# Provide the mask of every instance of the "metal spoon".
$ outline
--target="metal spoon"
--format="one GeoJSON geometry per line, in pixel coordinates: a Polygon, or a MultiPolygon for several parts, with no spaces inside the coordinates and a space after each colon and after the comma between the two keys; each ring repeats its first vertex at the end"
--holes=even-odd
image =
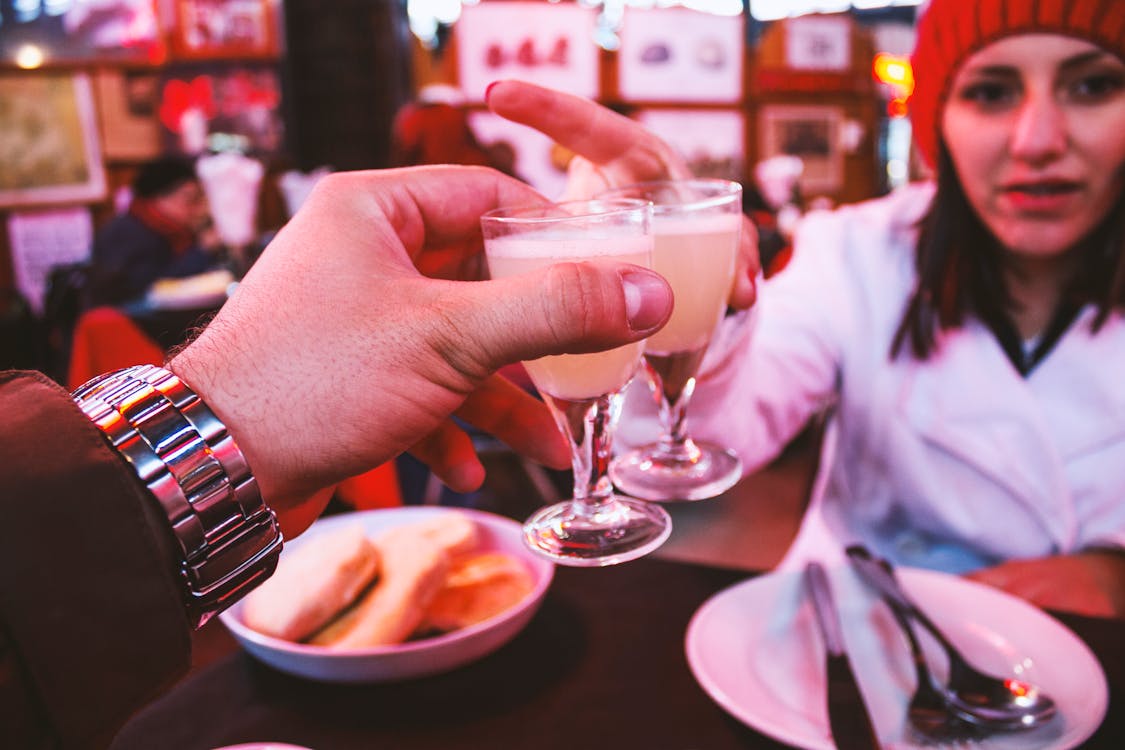
{"type": "Polygon", "coordinates": [[[944,691],[949,705],[966,720],[987,727],[1007,730],[1024,729],[1040,726],[1057,713],[1056,703],[1035,686],[1019,680],[989,675],[973,667],[960,653],[923,611],[913,604],[901,587],[891,568],[875,557],[864,546],[854,545],[847,548],[847,555],[862,578],[876,589],[889,606],[926,628],[944,650],[949,660],[949,681],[944,691]]]}
{"type": "Polygon", "coordinates": [[[969,742],[988,735],[989,730],[965,720],[950,705],[945,687],[934,678],[926,661],[925,656],[909,617],[896,607],[890,607],[892,613],[908,641],[916,676],[916,687],[908,704],[907,715],[912,732],[922,745],[956,746],[959,742],[969,742]]]}

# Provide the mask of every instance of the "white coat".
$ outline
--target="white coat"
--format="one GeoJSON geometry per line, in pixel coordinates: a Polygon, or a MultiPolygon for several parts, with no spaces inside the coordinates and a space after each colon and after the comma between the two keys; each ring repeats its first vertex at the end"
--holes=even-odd
{"type": "MultiPolygon", "coordinates": [[[[881,199],[808,216],[801,222],[790,267],[760,286],[759,302],[740,332],[723,331],[711,353],[688,412],[691,434],[735,448],[749,472],[773,458],[820,407],[835,402],[821,455],[820,472],[801,533],[782,566],[793,567],[809,557],[834,558],[843,544],[860,541],[894,562],[960,573],[1004,560],[1072,552],[1090,546],[1125,547],[1125,319],[1114,313],[1095,336],[1089,328],[1095,309],[1085,308],[1047,356],[1026,378],[1015,369],[988,328],[974,320],[939,335],[937,352],[922,362],[905,350],[891,360],[890,346],[915,280],[913,264],[916,223],[932,198],[931,186],[913,186],[881,199]]],[[[642,388],[631,388],[626,421],[645,399],[642,388]]],[[[627,443],[638,441],[637,424],[626,430],[627,443]]]]}

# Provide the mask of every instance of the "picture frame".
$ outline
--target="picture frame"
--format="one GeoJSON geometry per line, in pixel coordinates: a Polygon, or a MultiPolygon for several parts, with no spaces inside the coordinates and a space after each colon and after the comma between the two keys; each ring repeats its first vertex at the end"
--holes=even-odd
{"type": "Polygon", "coordinates": [[[283,111],[281,74],[277,63],[257,61],[197,62],[168,66],[162,73],[159,81],[157,111],[163,151],[195,156],[206,152],[231,150],[267,157],[284,152],[286,136],[283,111]]]}
{"type": "Polygon", "coordinates": [[[106,196],[106,177],[102,160],[92,88],[89,75],[50,73],[31,75],[25,73],[0,75],[0,100],[6,105],[0,109],[0,208],[100,201],[106,196]]]}
{"type": "Polygon", "coordinates": [[[102,151],[105,160],[142,161],[158,157],[163,149],[162,133],[158,118],[160,75],[156,71],[145,69],[131,69],[105,68],[95,72],[92,79],[99,118],[102,151]]]}
{"type": "Polygon", "coordinates": [[[600,96],[599,49],[591,40],[596,28],[597,10],[574,3],[546,3],[536,2],[479,3],[465,6],[454,30],[456,37],[458,86],[469,102],[483,102],[489,84],[497,79],[516,78],[588,98],[600,96]]]}
{"type": "Polygon", "coordinates": [[[278,43],[273,11],[268,0],[175,0],[175,26],[172,46],[176,56],[181,59],[200,60],[227,59],[254,59],[273,58],[278,55],[278,43]]]}
{"type": "Polygon", "coordinates": [[[621,46],[616,56],[619,96],[626,101],[737,104],[742,100],[745,23],[743,16],[720,16],[688,8],[630,8],[626,12],[621,37],[621,46]]]}
{"type": "Polygon", "coordinates": [[[839,107],[816,105],[764,105],[759,112],[759,162],[781,153],[796,156],[802,160],[804,169],[798,183],[802,192],[806,195],[833,193],[843,188],[844,156],[840,143],[840,133],[845,119],[843,111],[839,107]]]}
{"type": "Polygon", "coordinates": [[[745,174],[746,148],[746,119],[743,110],[732,108],[715,109],[662,107],[639,109],[631,115],[676,150],[695,176],[740,181],[745,174]]]}
{"type": "Polygon", "coordinates": [[[35,3],[11,4],[0,21],[0,59],[19,61],[29,54],[35,67],[46,69],[85,64],[118,63],[144,67],[156,67],[166,62],[168,49],[164,21],[156,0],[103,0],[97,3],[35,3]]]}

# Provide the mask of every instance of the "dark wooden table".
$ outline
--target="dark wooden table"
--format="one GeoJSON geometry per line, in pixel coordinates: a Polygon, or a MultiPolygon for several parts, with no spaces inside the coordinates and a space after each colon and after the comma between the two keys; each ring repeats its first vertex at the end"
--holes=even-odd
{"type": "MultiPolygon", "coordinates": [[[[645,559],[606,569],[560,568],[538,615],[515,640],[481,661],[443,675],[393,684],[350,686],[315,683],[276,672],[243,654],[214,622],[199,637],[209,662],[138,716],[118,735],[113,750],[165,748],[192,750],[253,741],[287,742],[321,750],[369,749],[532,748],[536,750],[724,750],[785,747],[737,722],[710,700],[691,675],[684,653],[684,634],[692,614],[710,595],[749,576],[746,572],[652,559],[645,559]]],[[[1089,644],[1101,661],[1110,682],[1110,706],[1106,721],[1085,748],[1125,748],[1125,623],[1064,616],[1059,617],[1089,644]]]]}

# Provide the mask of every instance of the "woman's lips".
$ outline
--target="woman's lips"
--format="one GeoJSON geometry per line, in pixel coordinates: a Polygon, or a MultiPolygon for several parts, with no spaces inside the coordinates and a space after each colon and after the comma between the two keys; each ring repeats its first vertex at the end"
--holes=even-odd
{"type": "Polygon", "coordinates": [[[1011,183],[1002,187],[1001,194],[1017,211],[1028,213],[1058,213],[1071,209],[1081,194],[1081,183],[1064,180],[1050,180],[1031,182],[1011,183]]]}

